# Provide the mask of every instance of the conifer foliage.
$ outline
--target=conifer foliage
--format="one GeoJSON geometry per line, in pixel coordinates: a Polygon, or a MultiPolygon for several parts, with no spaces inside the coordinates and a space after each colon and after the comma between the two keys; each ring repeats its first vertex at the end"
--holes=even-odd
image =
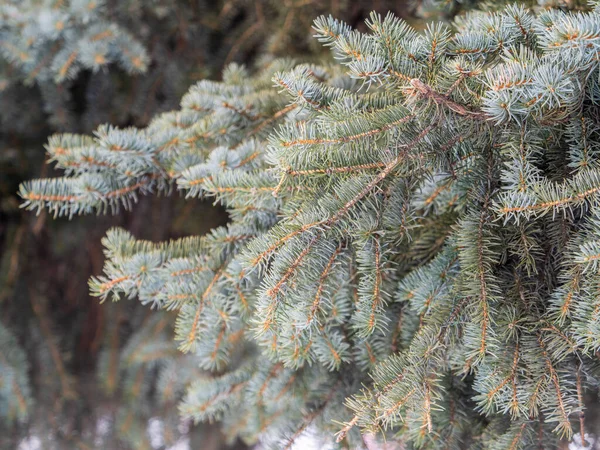
{"type": "MultiPolygon", "coordinates": [[[[0,52],[3,62],[1,67],[2,83],[7,84],[15,75],[30,83],[37,81],[42,83],[53,80],[59,83],[67,79],[72,79],[83,69],[97,70],[113,61],[129,73],[140,73],[146,70],[149,58],[143,46],[126,31],[106,18],[107,12],[105,2],[96,0],[74,0],[69,2],[28,0],[24,2],[16,2],[9,0],[0,6],[0,52]]],[[[1,91],[7,86],[0,86],[1,91]]]]}
{"type": "Polygon", "coordinates": [[[302,433],[336,434],[340,446],[362,447],[361,433],[384,432],[389,438],[417,448],[551,448],[585,430],[584,396],[597,390],[600,319],[597,290],[600,253],[600,199],[599,100],[600,10],[572,13],[555,10],[532,12],[512,5],[498,13],[469,13],[450,27],[436,23],[420,33],[393,16],[372,15],[363,34],[328,16],[315,20],[317,38],[332,49],[336,64],[324,67],[277,61],[253,77],[236,65],[228,67],[221,83],[201,81],[182,99],[180,111],[159,115],[145,130],[100,127],[95,136],[63,135],[52,137],[46,149],[66,177],[25,182],[20,189],[26,208],[68,216],[130,208],[140,194],[182,191],[189,197],[211,197],[229,209],[231,223],[208,234],[160,244],[139,241],[122,229],[111,230],[104,240],[107,261],[103,275],[90,281],[92,292],[102,299],[137,298],[152,307],[179,311],[174,334],[182,352],[193,352],[211,374],[194,382],[180,408],[183,415],[199,421],[220,419],[228,436],[288,449],[302,433]]]}

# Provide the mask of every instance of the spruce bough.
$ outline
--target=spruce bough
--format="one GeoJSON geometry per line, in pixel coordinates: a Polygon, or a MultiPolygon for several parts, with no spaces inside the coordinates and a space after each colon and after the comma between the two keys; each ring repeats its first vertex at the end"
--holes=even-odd
{"type": "Polygon", "coordinates": [[[153,307],[178,311],[175,337],[182,351],[196,354],[209,375],[192,383],[180,408],[183,415],[198,421],[220,420],[227,436],[287,449],[304,433],[336,434],[340,446],[363,447],[360,433],[383,432],[390,439],[418,448],[554,448],[577,432],[585,434],[584,397],[597,391],[600,342],[599,296],[600,226],[599,96],[600,10],[572,13],[549,9],[535,14],[512,5],[497,13],[471,13],[456,22],[454,31],[442,24],[431,25],[421,34],[393,16],[372,15],[365,35],[334,19],[322,17],[314,22],[318,40],[332,48],[337,63],[330,66],[296,65],[290,61],[276,61],[252,78],[241,66],[229,66],[221,83],[201,81],[183,98],[180,111],[162,114],[144,130],[101,127],[95,137],[62,135],[51,138],[47,149],[66,177],[22,184],[21,191],[25,207],[68,216],[129,208],[140,194],[181,190],[189,197],[212,197],[230,211],[231,223],[208,234],[159,244],[138,240],[122,229],[111,230],[104,240],[107,260],[103,276],[90,280],[92,292],[103,299],[136,298],[153,307]]]}

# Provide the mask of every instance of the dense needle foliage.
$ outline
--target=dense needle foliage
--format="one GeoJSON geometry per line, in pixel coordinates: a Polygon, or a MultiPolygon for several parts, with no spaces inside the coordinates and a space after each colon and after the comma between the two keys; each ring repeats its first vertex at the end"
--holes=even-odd
{"type": "Polygon", "coordinates": [[[227,435],[286,449],[306,431],[336,437],[341,446],[362,447],[360,433],[380,432],[409,446],[427,448],[551,448],[585,430],[584,397],[598,388],[600,338],[600,303],[597,293],[600,253],[599,95],[600,12],[529,11],[512,5],[497,13],[472,12],[456,21],[454,29],[436,23],[419,33],[395,16],[371,15],[366,34],[328,17],[315,20],[317,38],[332,49],[337,64],[317,66],[277,60],[252,77],[241,66],[228,66],[221,83],[201,81],[182,98],[181,110],[157,116],[146,129],[100,127],[93,137],[65,134],[51,138],[46,149],[65,177],[24,182],[20,192],[26,208],[67,216],[131,208],[140,194],[182,191],[189,197],[209,197],[228,208],[231,223],[206,235],[159,244],[137,240],[124,229],[112,229],[104,240],[107,261],[103,275],[90,281],[91,289],[100,299],[138,298],[150,307],[178,311],[174,335],[181,351],[195,354],[201,367],[214,373],[194,381],[180,407],[182,415],[200,421],[220,419],[227,435]]]}
{"type": "MultiPolygon", "coordinates": [[[[187,202],[182,198],[173,199],[146,197],[133,213],[74,222],[49,220],[47,213],[35,216],[20,208],[17,187],[23,180],[57,174],[44,161],[43,143],[55,131],[89,133],[101,123],[144,126],[159,112],[176,108],[182,95],[195,79],[220,77],[224,62],[270,60],[276,55],[300,54],[307,59],[324,50],[310,37],[313,15],[329,11],[359,24],[368,12],[361,3],[344,0],[250,0],[28,0],[7,0],[0,5],[0,231],[0,384],[0,448],[12,448],[38,438],[47,450],[86,446],[144,449],[170,445],[179,440],[204,439],[203,446],[220,445],[216,426],[182,427],[175,406],[189,382],[201,371],[194,358],[179,352],[172,339],[173,313],[155,313],[136,302],[103,305],[89,300],[86,280],[90,273],[99,273],[103,259],[100,238],[111,224],[126,227],[137,236],[157,240],[191,234],[202,234],[227,219],[222,208],[210,208],[210,202],[187,202]],[[186,375],[173,377],[173,370],[184,370],[186,375]],[[151,436],[147,429],[158,426],[159,432],[151,436]]],[[[388,5],[405,14],[403,2],[378,1],[376,7],[386,12],[388,5]]]]}

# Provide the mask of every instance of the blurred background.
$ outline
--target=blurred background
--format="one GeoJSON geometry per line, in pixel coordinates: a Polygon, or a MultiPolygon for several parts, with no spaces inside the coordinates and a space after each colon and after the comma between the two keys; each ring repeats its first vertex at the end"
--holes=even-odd
{"type": "MultiPolygon", "coordinates": [[[[467,1],[365,0],[0,0],[0,449],[197,449],[246,448],[241,442],[228,443],[215,426],[194,426],[180,421],[176,405],[189,380],[176,375],[178,366],[195,367],[193,357],[179,353],[172,339],[172,319],[168,313],[156,314],[135,301],[103,304],[88,295],[88,278],[100,274],[103,263],[101,240],[109,227],[119,225],[131,231],[136,237],[156,241],[202,233],[228,221],[225,212],[209,203],[185,200],[176,195],[170,198],[142,197],[132,212],[117,215],[54,220],[42,212],[39,216],[19,209],[18,184],[25,180],[57,175],[45,161],[44,145],[54,132],[91,133],[99,124],[144,127],[156,113],[178,108],[180,98],[195,81],[205,78],[218,80],[224,66],[235,61],[256,68],[276,57],[289,57],[304,61],[321,59],[329,54],[311,36],[311,21],[321,14],[331,14],[361,30],[370,11],[393,12],[419,27],[431,18],[447,20],[471,4],[467,1]],[[100,45],[109,34],[119,38],[111,44],[128,48],[111,61],[98,57],[88,62],[73,56],[100,45]]],[[[193,376],[200,369],[182,371],[193,376]]]]}

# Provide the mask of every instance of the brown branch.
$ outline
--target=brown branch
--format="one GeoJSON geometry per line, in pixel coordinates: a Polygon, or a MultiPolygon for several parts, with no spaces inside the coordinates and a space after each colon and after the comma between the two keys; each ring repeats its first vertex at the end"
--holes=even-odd
{"type": "Polygon", "coordinates": [[[452,100],[445,95],[439,93],[434,90],[428,85],[416,78],[410,79],[410,84],[424,96],[431,99],[436,103],[444,105],[454,112],[462,116],[475,120],[487,120],[486,114],[480,111],[474,111],[452,100]]]}
{"type": "Polygon", "coordinates": [[[339,138],[323,138],[301,139],[280,143],[284,147],[290,147],[298,145],[306,145],[327,144],[344,143],[363,138],[370,137],[389,130],[401,124],[411,120],[416,117],[413,115],[409,115],[390,123],[380,128],[375,129],[352,135],[347,136],[343,136],[339,138]]]}
{"type": "Polygon", "coordinates": [[[305,417],[301,426],[288,441],[287,445],[285,446],[284,450],[290,450],[296,440],[310,425],[324,410],[335,394],[341,382],[340,379],[333,387],[322,404],[312,412],[305,417]]]}
{"type": "Polygon", "coordinates": [[[220,268],[215,274],[213,278],[208,286],[202,295],[202,296],[197,307],[190,331],[187,338],[187,343],[190,347],[194,343],[196,336],[198,323],[205,304],[205,301],[211,291],[213,287],[221,276],[223,268],[220,268]]]}
{"type": "Polygon", "coordinates": [[[311,324],[315,316],[320,304],[324,288],[324,284],[330,273],[333,267],[334,263],[338,256],[342,251],[341,243],[336,250],[335,250],[321,274],[319,281],[317,290],[306,324],[309,325],[311,324]]]}
{"type": "Polygon", "coordinates": [[[582,363],[580,363],[577,369],[576,374],[576,378],[577,394],[579,406],[581,410],[579,414],[580,435],[581,439],[581,444],[583,447],[587,447],[587,443],[585,439],[585,424],[584,422],[585,418],[583,398],[583,390],[582,386],[581,373],[582,363]]]}

